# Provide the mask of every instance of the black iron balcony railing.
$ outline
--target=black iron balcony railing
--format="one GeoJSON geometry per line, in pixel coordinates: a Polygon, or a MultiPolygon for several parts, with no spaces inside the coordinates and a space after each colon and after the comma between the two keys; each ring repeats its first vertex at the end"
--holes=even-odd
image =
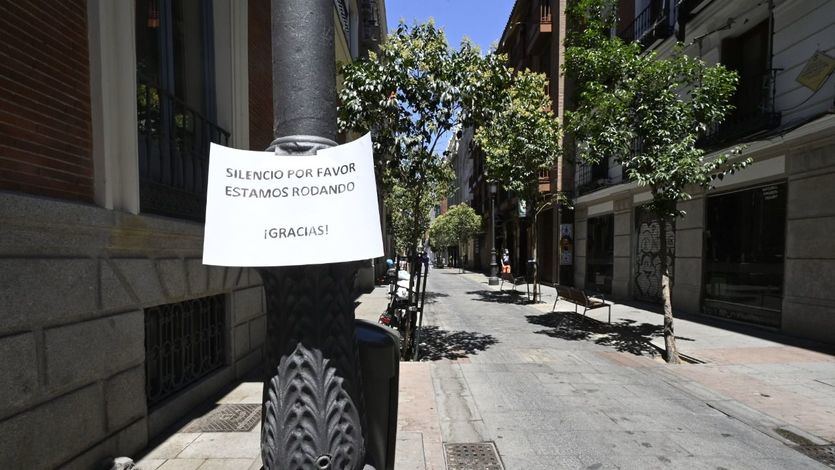
{"type": "Polygon", "coordinates": [[[724,122],[709,129],[698,141],[698,145],[707,148],[715,148],[734,141],[738,141],[753,137],[761,133],[777,128],[781,122],[781,113],[775,109],[774,100],[775,90],[774,86],[777,69],[772,69],[752,78],[742,77],[735,97],[736,109],[724,122]]]}
{"type": "Polygon", "coordinates": [[[209,149],[211,142],[228,145],[230,133],[174,96],[149,84],[138,83],[138,128],[139,150],[140,206],[142,212],[200,221],[205,219],[206,188],[208,175],[209,149]]]}
{"type": "Polygon", "coordinates": [[[609,163],[609,159],[604,159],[592,165],[581,163],[578,165],[577,172],[576,187],[578,196],[592,192],[603,187],[609,186],[610,182],[608,177],[609,163]]]}
{"type": "Polygon", "coordinates": [[[648,6],[642,11],[637,14],[633,21],[619,32],[618,36],[626,42],[638,41],[643,47],[648,47],[655,41],[669,37],[673,32],[672,21],[674,17],[671,11],[671,5],[674,0],[652,0],[648,6]]]}

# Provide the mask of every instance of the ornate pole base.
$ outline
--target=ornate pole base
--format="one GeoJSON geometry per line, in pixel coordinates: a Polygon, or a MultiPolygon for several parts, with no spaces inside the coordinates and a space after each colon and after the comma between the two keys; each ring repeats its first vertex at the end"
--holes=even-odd
{"type": "Polygon", "coordinates": [[[365,429],[359,359],[354,330],[353,277],[357,263],[339,264],[258,269],[266,290],[267,307],[267,332],[265,382],[263,395],[261,452],[264,470],[350,469],[374,469],[365,464],[365,429]]]}

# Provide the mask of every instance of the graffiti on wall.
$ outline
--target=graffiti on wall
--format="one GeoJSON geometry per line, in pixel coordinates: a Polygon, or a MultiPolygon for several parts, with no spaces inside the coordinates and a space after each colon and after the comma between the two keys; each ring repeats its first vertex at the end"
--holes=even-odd
{"type": "MultiPolygon", "coordinates": [[[[636,249],[636,265],[634,275],[635,288],[634,292],[636,299],[653,302],[658,302],[662,299],[661,284],[660,233],[660,225],[656,217],[648,211],[638,207],[636,211],[637,244],[636,249]]],[[[675,249],[675,231],[674,226],[670,224],[667,231],[667,262],[672,273],[675,249]]]]}

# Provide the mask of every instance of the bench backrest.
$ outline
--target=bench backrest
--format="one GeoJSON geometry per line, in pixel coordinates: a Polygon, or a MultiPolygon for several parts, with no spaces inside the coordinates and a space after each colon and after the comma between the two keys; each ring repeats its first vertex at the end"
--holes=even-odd
{"type": "Polygon", "coordinates": [[[558,296],[568,301],[582,305],[587,305],[589,301],[587,295],[580,289],[572,287],[558,285],[557,290],[558,296]]]}

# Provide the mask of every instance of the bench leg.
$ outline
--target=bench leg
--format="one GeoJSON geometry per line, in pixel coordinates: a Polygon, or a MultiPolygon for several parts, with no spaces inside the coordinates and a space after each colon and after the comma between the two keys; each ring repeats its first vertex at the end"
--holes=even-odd
{"type": "Polygon", "coordinates": [[[554,312],[556,308],[556,305],[559,299],[559,296],[557,296],[555,300],[554,304],[552,308],[552,312],[554,312]]]}
{"type": "Polygon", "coordinates": [[[503,290],[503,287],[504,279],[501,279],[500,288],[500,292],[504,291],[503,290]]]}
{"type": "Polygon", "coordinates": [[[611,324],[611,305],[608,305],[608,323],[611,324]]]}

